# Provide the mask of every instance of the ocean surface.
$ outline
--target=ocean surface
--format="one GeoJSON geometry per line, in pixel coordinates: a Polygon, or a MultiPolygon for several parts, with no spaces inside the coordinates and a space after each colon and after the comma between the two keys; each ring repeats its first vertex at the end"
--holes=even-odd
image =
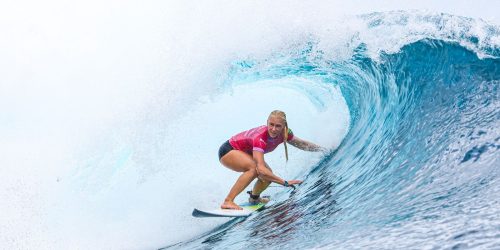
{"type": "MultiPolygon", "coordinates": [[[[16,58],[16,68],[5,72],[0,101],[0,136],[3,171],[1,178],[0,248],[11,249],[500,249],[500,26],[478,18],[418,10],[370,12],[360,14],[334,15],[332,8],[314,8],[304,3],[295,2],[278,14],[273,6],[245,2],[229,4],[222,10],[208,4],[201,6],[194,3],[162,9],[151,3],[139,5],[128,2],[115,11],[101,12],[87,6],[62,5],[66,12],[60,20],[56,10],[37,25],[15,19],[20,28],[8,31],[24,52],[5,54],[16,58]],[[241,131],[265,124],[268,114],[275,109],[284,110],[295,135],[330,149],[328,154],[305,152],[289,147],[290,159],[286,164],[282,145],[265,157],[274,172],[285,179],[299,179],[305,181],[295,191],[273,184],[263,193],[273,198],[266,209],[247,218],[192,218],[193,207],[214,208],[220,205],[238,175],[220,165],[217,156],[218,147],[231,136],[241,131]],[[95,13],[87,19],[74,13],[95,13]],[[255,12],[244,11],[251,6],[255,12]]],[[[113,10],[115,5],[108,2],[102,10],[113,10]]],[[[236,201],[244,201],[247,197],[242,193],[236,201]]]]}

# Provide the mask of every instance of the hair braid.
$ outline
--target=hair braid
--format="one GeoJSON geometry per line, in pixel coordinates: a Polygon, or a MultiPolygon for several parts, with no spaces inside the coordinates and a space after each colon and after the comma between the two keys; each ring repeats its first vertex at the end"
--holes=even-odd
{"type": "Polygon", "coordinates": [[[289,131],[287,122],[286,118],[286,114],[282,111],[278,110],[273,110],[269,116],[274,116],[278,117],[283,120],[285,124],[283,134],[283,145],[284,143],[286,161],[288,161],[288,151],[287,147],[288,133],[289,131]]]}

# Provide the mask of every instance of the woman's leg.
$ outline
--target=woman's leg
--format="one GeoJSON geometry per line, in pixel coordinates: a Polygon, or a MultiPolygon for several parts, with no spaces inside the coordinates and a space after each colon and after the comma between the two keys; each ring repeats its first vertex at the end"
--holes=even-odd
{"type": "Polygon", "coordinates": [[[252,190],[252,195],[259,195],[269,186],[271,182],[258,179],[258,180],[255,184],[252,190]]]}
{"type": "Polygon", "coordinates": [[[238,179],[231,189],[224,202],[221,206],[221,208],[226,209],[243,209],[235,204],[234,201],[235,197],[240,193],[257,177],[256,164],[252,157],[246,153],[238,150],[231,150],[225,155],[220,159],[221,163],[228,168],[235,171],[239,172],[243,172],[238,179]]]}
{"type": "MultiPolygon", "coordinates": [[[[269,181],[267,181],[260,178],[259,177],[256,183],[255,183],[252,191],[252,195],[259,195],[272,183],[269,181]]],[[[266,166],[272,173],[272,170],[266,162],[266,166]]]]}

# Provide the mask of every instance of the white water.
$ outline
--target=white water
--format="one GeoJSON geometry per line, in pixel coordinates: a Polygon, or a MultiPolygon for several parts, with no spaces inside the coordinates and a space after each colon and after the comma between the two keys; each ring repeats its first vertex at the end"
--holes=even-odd
{"type": "MultiPolygon", "coordinates": [[[[269,111],[276,108],[287,111],[291,126],[298,136],[332,147],[338,144],[346,131],[348,120],[345,104],[335,89],[324,100],[336,109],[324,110],[311,103],[307,97],[282,85],[302,79],[286,79],[261,85],[238,85],[231,89],[220,89],[220,84],[230,62],[246,58],[261,59],[269,57],[276,50],[292,46],[314,29],[319,36],[327,37],[324,46],[335,52],[334,58],[348,58],[351,51],[341,46],[358,25],[354,23],[346,27],[342,25],[347,15],[402,9],[423,9],[482,18],[499,23],[498,16],[490,1],[476,2],[452,1],[448,3],[383,1],[377,6],[364,1],[342,2],[288,2],[221,1],[201,4],[197,2],[125,1],[70,3],[63,1],[17,1],[0,4],[0,137],[0,247],[7,249],[66,249],[153,248],[187,239],[212,228],[225,220],[201,221],[190,218],[190,209],[195,206],[218,205],[238,175],[219,166],[216,157],[218,146],[231,135],[244,129],[263,124],[269,111]],[[333,23],[344,29],[332,32],[324,28],[333,23]],[[318,133],[318,123],[336,125],[318,133]],[[290,97],[284,99],[274,93],[280,91],[290,97]]],[[[279,147],[269,160],[276,172],[287,177],[300,177],[318,158],[292,150],[290,162],[284,169],[283,149],[279,147]]]]}

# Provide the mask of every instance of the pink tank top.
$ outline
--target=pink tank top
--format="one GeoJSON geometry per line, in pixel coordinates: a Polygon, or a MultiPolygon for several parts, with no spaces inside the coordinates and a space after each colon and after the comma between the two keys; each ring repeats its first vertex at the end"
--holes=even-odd
{"type": "MultiPolygon", "coordinates": [[[[253,151],[258,151],[263,153],[267,153],[273,151],[284,140],[283,135],[280,135],[275,138],[271,138],[268,133],[267,125],[263,125],[237,134],[230,138],[229,142],[233,148],[238,150],[243,151],[251,155],[253,151]]],[[[288,141],[293,140],[293,133],[289,128],[288,135],[288,141]]]]}

